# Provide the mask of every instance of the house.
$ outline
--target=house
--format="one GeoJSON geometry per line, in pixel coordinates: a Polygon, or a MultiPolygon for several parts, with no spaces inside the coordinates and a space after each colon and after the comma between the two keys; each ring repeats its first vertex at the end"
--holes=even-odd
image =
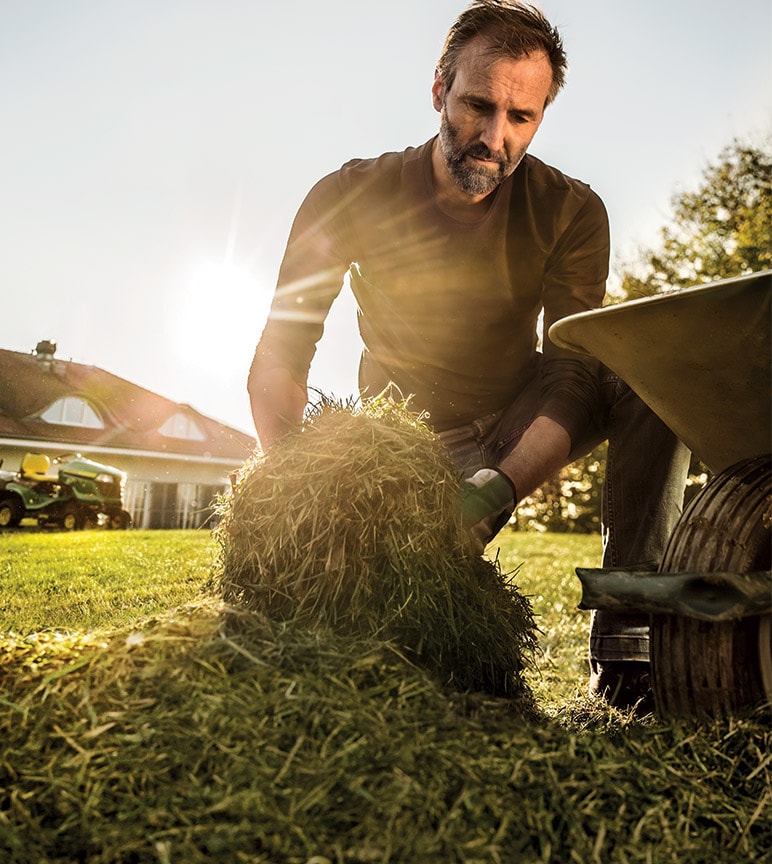
{"type": "Polygon", "coordinates": [[[135,528],[197,528],[211,519],[213,499],[230,487],[229,475],[240,467],[255,448],[256,440],[247,434],[211,419],[185,404],[179,404],[96,367],[58,359],[54,342],[43,341],[29,354],[0,349],[0,456],[4,470],[18,470],[26,452],[39,452],[52,457],[59,454],[77,452],[90,459],[116,467],[127,474],[124,505],[131,514],[135,528]]]}

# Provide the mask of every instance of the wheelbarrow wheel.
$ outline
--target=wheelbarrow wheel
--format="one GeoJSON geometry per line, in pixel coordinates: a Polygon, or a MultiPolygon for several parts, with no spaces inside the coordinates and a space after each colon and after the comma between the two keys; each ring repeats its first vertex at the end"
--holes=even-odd
{"type": "MultiPolygon", "coordinates": [[[[657,712],[661,715],[694,717],[729,715],[763,702],[772,702],[772,648],[770,641],[772,615],[752,616],[733,621],[710,622],[674,615],[654,615],[651,621],[651,646],[652,680],[657,712]]],[[[671,536],[660,568],[661,572],[741,572],[772,570],[772,460],[768,455],[741,462],[712,479],[686,509],[671,536]]]]}

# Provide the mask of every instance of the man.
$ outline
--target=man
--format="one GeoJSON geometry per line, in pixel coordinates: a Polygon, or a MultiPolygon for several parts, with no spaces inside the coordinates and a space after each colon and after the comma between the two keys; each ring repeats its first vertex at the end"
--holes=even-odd
{"type": "MultiPolygon", "coordinates": [[[[464,518],[480,552],[522,499],[558,470],[609,436],[610,466],[606,480],[604,565],[655,567],[680,508],[688,453],[619,380],[593,360],[558,348],[546,339],[538,351],[537,322],[543,312],[544,330],[561,317],[600,306],[604,296],[609,254],[608,221],[602,202],[588,186],[525,154],[549,106],[564,83],[566,60],[559,34],[535,8],[508,0],[477,0],[461,14],[449,32],[435,75],[431,99],[440,116],[440,134],[418,148],[350,162],[311,189],[293,224],[269,318],[255,353],[248,385],[258,437],[264,448],[303,417],[308,369],[328,311],[347,273],[358,305],[360,330],[365,347],[359,367],[362,394],[376,395],[392,385],[423,413],[444,442],[465,481],[464,518]]],[[[646,621],[596,614],[591,642],[592,688],[618,705],[637,700],[649,664],[646,621]]]]}

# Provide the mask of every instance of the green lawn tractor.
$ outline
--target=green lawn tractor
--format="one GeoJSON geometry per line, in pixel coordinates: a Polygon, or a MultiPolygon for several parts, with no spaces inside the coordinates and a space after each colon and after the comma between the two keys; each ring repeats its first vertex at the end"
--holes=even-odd
{"type": "Polygon", "coordinates": [[[0,471],[0,529],[18,526],[22,519],[34,518],[41,527],[54,526],[68,531],[104,527],[115,529],[127,529],[131,523],[130,514],[123,508],[122,497],[126,476],[116,468],[97,463],[76,454],[68,454],[56,457],[52,462],[45,454],[27,453],[18,472],[0,471]]]}

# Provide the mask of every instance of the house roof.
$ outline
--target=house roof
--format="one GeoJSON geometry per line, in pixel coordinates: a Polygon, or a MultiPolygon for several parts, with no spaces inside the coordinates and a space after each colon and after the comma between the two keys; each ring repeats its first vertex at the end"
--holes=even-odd
{"type": "Polygon", "coordinates": [[[210,418],[188,405],[177,403],[99,368],[54,358],[55,346],[51,343],[39,343],[36,353],[27,354],[0,349],[0,437],[69,444],[82,448],[93,446],[168,453],[172,455],[204,457],[215,460],[244,461],[254,448],[256,440],[245,433],[210,418]],[[41,415],[53,404],[64,397],[80,398],[93,406],[105,428],[90,428],[46,422],[41,415]],[[195,424],[202,434],[202,440],[172,437],[160,431],[166,421],[180,413],[195,424]]]}

